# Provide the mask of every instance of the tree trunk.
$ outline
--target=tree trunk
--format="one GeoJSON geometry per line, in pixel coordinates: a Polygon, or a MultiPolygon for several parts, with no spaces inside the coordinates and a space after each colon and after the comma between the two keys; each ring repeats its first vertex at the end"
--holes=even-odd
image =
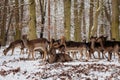
{"type": "Polygon", "coordinates": [[[80,6],[80,10],[78,14],[78,3],[77,5],[78,1],[76,0],[74,0],[74,23],[75,29],[74,33],[75,41],[81,41],[81,28],[82,18],[83,14],[82,16],[83,12],[83,0],[82,0],[80,6]]]}
{"type": "Polygon", "coordinates": [[[50,0],[48,0],[48,40],[50,40],[50,30],[51,32],[50,25],[50,0]]]}
{"type": "Polygon", "coordinates": [[[43,38],[44,29],[45,21],[46,8],[46,2],[44,0],[39,0],[40,5],[41,17],[41,27],[40,38],[43,38]],[[43,3],[45,2],[45,4],[43,3]]]}
{"type": "Polygon", "coordinates": [[[88,39],[90,39],[91,35],[90,36],[92,25],[93,27],[93,13],[94,3],[93,5],[94,1],[95,0],[90,0],[90,4],[89,15],[89,30],[88,39]]]}
{"type": "Polygon", "coordinates": [[[101,6],[99,6],[99,0],[96,0],[97,4],[96,3],[96,8],[93,20],[93,25],[91,29],[91,36],[97,36],[97,32],[98,24],[98,17],[100,12],[101,6]]]}
{"type": "Polygon", "coordinates": [[[66,40],[70,40],[70,32],[71,26],[70,28],[71,24],[71,0],[64,0],[64,26],[65,32],[64,30],[65,34],[66,40]]]}
{"type": "Polygon", "coordinates": [[[6,37],[7,37],[5,32],[6,30],[6,25],[7,13],[7,7],[6,7],[8,4],[8,0],[5,0],[4,3],[3,11],[4,13],[3,12],[2,22],[1,27],[2,25],[1,30],[1,38],[2,42],[1,40],[1,45],[4,45],[2,46],[6,45],[6,37]]]}
{"type": "Polygon", "coordinates": [[[55,15],[54,20],[55,18],[54,27],[54,39],[57,39],[57,16],[56,18],[57,14],[57,0],[54,0],[55,6],[54,13],[55,15]]]}
{"type": "Polygon", "coordinates": [[[29,4],[30,14],[29,28],[29,36],[28,34],[29,40],[36,39],[37,38],[36,31],[36,15],[35,2],[34,0],[29,0],[30,6],[29,4]]]}
{"type": "Polygon", "coordinates": [[[12,20],[14,11],[12,10],[11,10],[9,19],[8,20],[8,27],[6,31],[6,37],[7,35],[6,42],[8,39],[8,34],[10,29],[10,25],[12,20]]]}
{"type": "Polygon", "coordinates": [[[119,35],[119,6],[118,1],[120,0],[112,0],[112,24],[111,28],[112,34],[112,39],[115,38],[113,39],[120,40],[119,35]]]}
{"type": "Polygon", "coordinates": [[[15,0],[15,12],[14,10],[15,14],[15,18],[16,24],[15,29],[16,27],[16,33],[14,38],[16,39],[14,40],[17,40],[21,38],[21,30],[19,24],[19,4],[18,0],[15,0]]]}

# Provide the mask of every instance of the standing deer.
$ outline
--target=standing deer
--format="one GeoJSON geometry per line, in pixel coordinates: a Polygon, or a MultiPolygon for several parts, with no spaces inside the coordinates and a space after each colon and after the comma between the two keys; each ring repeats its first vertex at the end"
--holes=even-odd
{"type": "Polygon", "coordinates": [[[32,59],[34,59],[34,52],[39,49],[43,51],[44,53],[43,52],[44,56],[43,54],[43,60],[46,60],[48,50],[49,42],[47,39],[43,38],[41,38],[30,40],[27,39],[27,35],[23,35],[22,38],[22,40],[26,48],[28,48],[29,52],[28,57],[29,59],[30,55],[32,55],[32,59]]]}
{"type": "Polygon", "coordinates": [[[101,46],[100,43],[96,42],[97,37],[95,37],[91,36],[90,38],[89,49],[90,58],[92,54],[94,57],[95,58],[94,52],[97,51],[98,53],[98,58],[100,59],[101,46]]]}
{"type": "Polygon", "coordinates": [[[112,40],[107,40],[107,37],[101,36],[97,39],[97,42],[99,42],[103,49],[104,50],[103,55],[106,55],[104,54],[108,52],[108,61],[111,60],[112,56],[112,52],[113,53],[115,54],[115,52],[118,56],[119,58],[120,56],[119,52],[120,48],[120,42],[118,41],[113,40],[111,41],[112,40]]]}
{"type": "Polygon", "coordinates": [[[15,47],[21,46],[19,47],[21,47],[21,51],[20,54],[23,53],[24,53],[24,49],[25,47],[22,40],[17,40],[15,41],[10,43],[10,44],[6,49],[5,48],[3,52],[5,56],[7,54],[9,50],[12,50],[12,54],[10,55],[13,55],[15,47]]]}

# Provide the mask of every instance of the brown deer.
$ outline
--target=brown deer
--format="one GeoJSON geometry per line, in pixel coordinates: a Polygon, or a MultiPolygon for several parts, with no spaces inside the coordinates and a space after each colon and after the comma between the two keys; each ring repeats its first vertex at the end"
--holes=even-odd
{"type": "Polygon", "coordinates": [[[9,50],[12,50],[12,54],[10,55],[13,55],[15,47],[21,46],[19,47],[21,47],[21,51],[20,54],[23,53],[24,53],[24,49],[25,47],[22,40],[17,40],[15,41],[10,43],[10,44],[6,49],[5,48],[3,52],[5,56],[7,54],[9,50]]]}
{"type": "Polygon", "coordinates": [[[113,53],[115,54],[115,52],[118,56],[119,57],[120,57],[119,52],[120,46],[120,42],[119,41],[111,40],[107,40],[107,37],[105,36],[101,36],[97,39],[97,43],[98,41],[101,45],[104,51],[103,54],[105,55],[108,51],[108,60],[111,60],[112,56],[112,52],[113,53]]]}
{"type": "Polygon", "coordinates": [[[29,52],[28,57],[29,59],[30,55],[32,55],[32,59],[34,59],[34,52],[39,49],[40,49],[44,52],[43,55],[44,53],[43,57],[44,56],[43,60],[46,60],[48,50],[49,42],[46,38],[41,38],[30,40],[27,39],[27,35],[23,35],[22,38],[22,40],[26,48],[28,48],[29,52]]]}
{"type": "Polygon", "coordinates": [[[66,42],[64,37],[60,38],[62,39],[54,40],[55,39],[52,40],[54,47],[60,51],[60,53],[71,53],[72,55],[72,57],[78,57],[76,56],[77,52],[80,52],[81,58],[80,56],[80,60],[83,56],[83,51],[85,51],[85,54],[87,58],[88,61],[89,57],[89,56],[87,52],[87,48],[85,43],[83,42],[67,41],[66,42]]]}
{"type": "Polygon", "coordinates": [[[87,43],[87,45],[89,48],[89,54],[91,58],[92,54],[95,59],[95,57],[94,52],[97,51],[98,53],[98,59],[100,59],[100,54],[102,50],[102,48],[99,42],[96,42],[97,37],[95,37],[91,36],[90,38],[90,42],[87,43]]]}
{"type": "Polygon", "coordinates": [[[74,60],[67,54],[60,53],[56,53],[56,48],[53,46],[51,46],[49,52],[48,51],[49,56],[47,61],[50,63],[61,62],[66,62],[74,60]]]}

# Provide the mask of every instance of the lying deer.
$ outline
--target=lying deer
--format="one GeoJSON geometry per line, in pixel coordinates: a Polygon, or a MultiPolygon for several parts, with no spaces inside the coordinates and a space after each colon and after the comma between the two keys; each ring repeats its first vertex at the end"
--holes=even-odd
{"type": "Polygon", "coordinates": [[[10,55],[13,55],[14,51],[15,48],[19,46],[21,47],[21,51],[20,54],[24,53],[24,49],[25,47],[22,40],[17,40],[15,41],[10,43],[10,44],[6,49],[5,48],[3,52],[5,56],[8,52],[8,51],[12,50],[12,54],[10,55]]]}
{"type": "Polygon", "coordinates": [[[72,58],[67,54],[60,53],[56,53],[56,47],[52,46],[51,45],[49,52],[48,51],[49,56],[47,61],[50,63],[59,62],[65,62],[72,61],[72,58]]]}
{"type": "Polygon", "coordinates": [[[34,52],[39,49],[43,51],[44,53],[43,52],[44,56],[43,54],[43,60],[46,60],[47,55],[47,51],[49,50],[47,50],[49,43],[49,41],[48,40],[44,38],[40,38],[32,40],[28,40],[27,37],[27,35],[23,35],[22,38],[22,40],[26,48],[28,48],[29,52],[28,57],[29,59],[30,55],[32,55],[32,59],[34,59],[34,52]]]}

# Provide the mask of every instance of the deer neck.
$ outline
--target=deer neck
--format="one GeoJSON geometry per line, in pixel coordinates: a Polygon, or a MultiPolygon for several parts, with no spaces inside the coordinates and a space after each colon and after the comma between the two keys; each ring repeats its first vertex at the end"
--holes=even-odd
{"type": "Polygon", "coordinates": [[[105,42],[101,41],[100,44],[103,49],[104,47],[104,45],[103,47],[104,43],[105,42]]]}
{"type": "Polygon", "coordinates": [[[91,48],[94,49],[95,47],[95,42],[93,40],[91,43],[91,48]]]}
{"type": "Polygon", "coordinates": [[[28,47],[29,43],[29,40],[25,39],[23,40],[24,46],[28,48],[29,46],[28,47]]]}
{"type": "Polygon", "coordinates": [[[13,45],[10,44],[5,50],[4,52],[5,54],[14,47],[13,46],[13,45]]]}

